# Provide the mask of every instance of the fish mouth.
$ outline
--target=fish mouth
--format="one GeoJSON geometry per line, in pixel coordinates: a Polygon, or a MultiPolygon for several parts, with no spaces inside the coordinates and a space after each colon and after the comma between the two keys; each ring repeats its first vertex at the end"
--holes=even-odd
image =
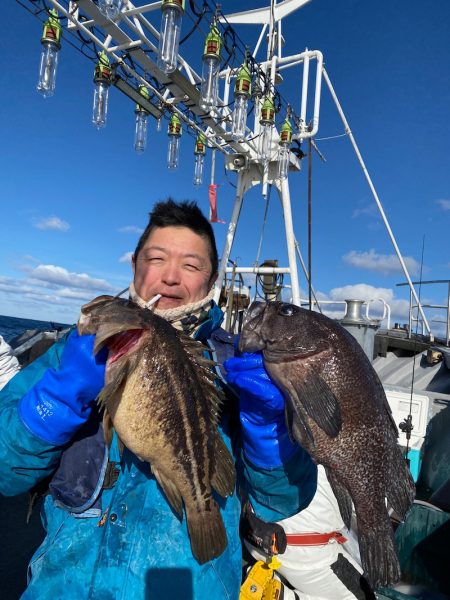
{"type": "Polygon", "coordinates": [[[264,314],[267,306],[266,303],[258,302],[253,302],[248,309],[244,322],[242,332],[239,341],[238,348],[240,352],[253,352],[262,350],[266,347],[266,343],[257,331],[264,318],[264,314]]]}
{"type": "Polygon", "coordinates": [[[280,350],[272,348],[266,346],[264,350],[264,359],[268,362],[288,362],[295,361],[301,359],[305,359],[315,355],[321,354],[323,350],[314,350],[308,351],[303,348],[293,348],[288,351],[284,350],[280,350]]]}

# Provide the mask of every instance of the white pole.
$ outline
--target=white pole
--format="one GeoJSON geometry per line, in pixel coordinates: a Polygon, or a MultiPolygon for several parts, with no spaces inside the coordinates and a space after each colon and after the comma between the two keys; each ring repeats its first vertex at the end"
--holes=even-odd
{"type": "Polygon", "coordinates": [[[323,75],[344,125],[346,133],[349,137],[368,183],[392,243],[396,252],[405,276],[409,285],[411,293],[414,297],[426,328],[431,340],[434,339],[429,325],[424,313],[423,309],[412,282],[407,268],[388,221],[376,191],[363,160],[360,152],[341,107],[325,68],[323,68],[323,75]]]}
{"type": "MultiPolygon", "coordinates": [[[[306,127],[306,111],[308,92],[308,86],[309,64],[309,56],[310,55],[306,54],[303,63],[303,77],[302,86],[301,109],[300,117],[301,119],[301,125],[302,129],[306,127]]],[[[305,51],[307,52],[307,47],[305,51]]]]}
{"type": "Polygon", "coordinates": [[[283,209],[289,265],[291,282],[292,296],[292,303],[300,307],[300,292],[296,260],[295,241],[293,226],[288,178],[283,178],[282,180],[277,182],[277,189],[279,193],[283,209]]]}
{"type": "Polygon", "coordinates": [[[246,171],[240,171],[238,175],[237,186],[234,206],[230,222],[228,227],[228,231],[220,263],[218,278],[215,285],[215,291],[214,300],[218,304],[222,287],[225,277],[226,269],[231,250],[242,205],[243,198],[245,191],[245,187],[246,171]]]}

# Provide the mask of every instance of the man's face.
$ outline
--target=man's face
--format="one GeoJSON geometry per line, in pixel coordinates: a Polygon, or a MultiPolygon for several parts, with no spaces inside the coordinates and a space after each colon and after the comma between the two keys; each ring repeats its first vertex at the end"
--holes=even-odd
{"type": "Polygon", "coordinates": [[[154,229],[137,256],[133,260],[134,284],[136,292],[143,300],[148,301],[158,293],[162,296],[156,304],[157,308],[163,310],[173,308],[200,300],[207,295],[216,277],[211,276],[212,267],[209,255],[209,246],[207,240],[186,227],[169,226],[154,229]]]}

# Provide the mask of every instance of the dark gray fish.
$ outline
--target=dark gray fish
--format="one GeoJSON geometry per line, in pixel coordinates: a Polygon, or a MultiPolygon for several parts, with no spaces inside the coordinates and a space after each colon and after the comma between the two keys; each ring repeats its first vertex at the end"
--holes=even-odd
{"type": "Polygon", "coordinates": [[[227,546],[227,537],[218,505],[212,496],[212,487],[222,498],[232,494],[235,486],[235,474],[234,463],[217,429],[219,407],[221,394],[214,384],[214,375],[211,370],[212,362],[204,358],[202,344],[180,334],[165,320],[127,300],[101,295],[83,307],[78,329],[80,334],[96,334],[94,353],[105,345],[109,351],[106,367],[105,386],[98,397],[104,408],[104,429],[109,440],[112,425],[123,444],[141,459],[149,463],[171,506],[181,518],[184,504],[193,554],[201,564],[220,555],[227,546]]]}
{"type": "Polygon", "coordinates": [[[393,530],[386,507],[385,498],[398,515],[403,519],[414,498],[415,490],[413,481],[397,441],[398,432],[380,380],[362,349],[352,335],[336,322],[321,314],[280,302],[266,303],[255,302],[250,306],[244,324],[239,346],[241,351],[252,352],[262,350],[266,369],[286,397],[286,422],[293,438],[306,449],[316,462],[325,466],[329,481],[336,496],[344,522],[349,527],[353,502],[357,518],[359,543],[363,569],[372,588],[391,585],[400,579],[400,569],[394,541],[393,530]]]}

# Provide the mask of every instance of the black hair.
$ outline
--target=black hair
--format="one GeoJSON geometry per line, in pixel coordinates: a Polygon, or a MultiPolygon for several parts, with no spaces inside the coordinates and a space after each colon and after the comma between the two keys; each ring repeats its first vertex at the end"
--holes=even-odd
{"type": "Polygon", "coordinates": [[[205,239],[208,243],[209,249],[209,255],[212,267],[212,271],[211,276],[218,272],[218,254],[213,230],[211,225],[194,201],[185,201],[177,203],[171,197],[166,200],[156,203],[149,215],[149,223],[140,238],[134,252],[134,261],[136,261],[139,253],[154,229],[168,227],[186,227],[205,239]]]}

